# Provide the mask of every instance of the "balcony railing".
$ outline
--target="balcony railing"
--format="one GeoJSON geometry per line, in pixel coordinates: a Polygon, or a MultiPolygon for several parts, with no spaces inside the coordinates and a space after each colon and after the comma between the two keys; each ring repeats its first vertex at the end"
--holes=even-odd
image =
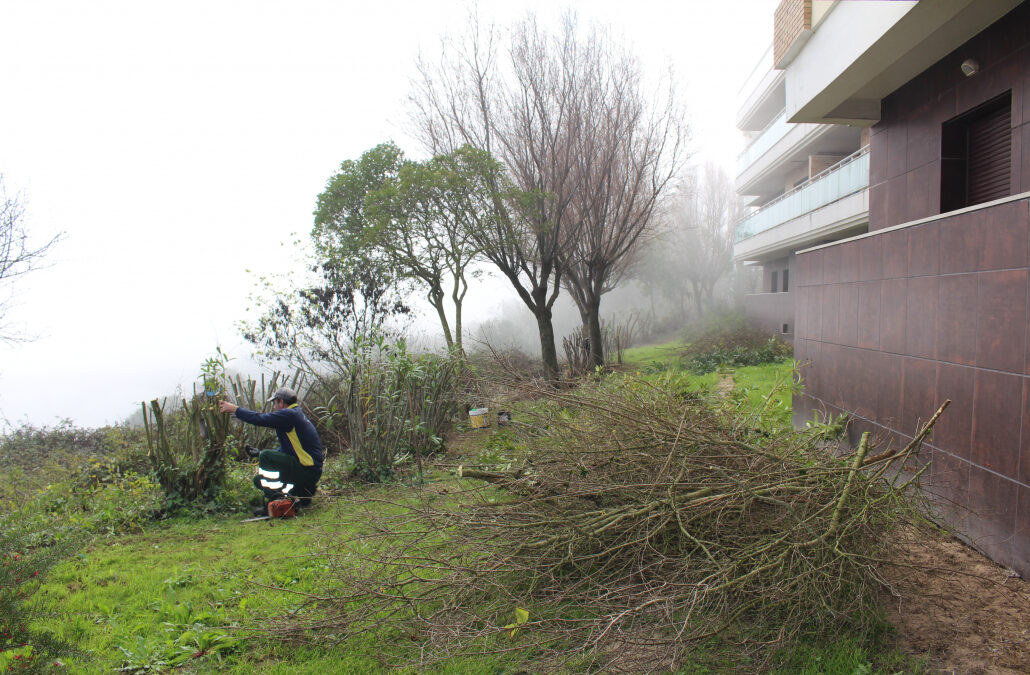
{"type": "Polygon", "coordinates": [[[742,99],[750,95],[754,92],[758,85],[773,68],[772,46],[771,43],[759,60],[755,65],[745,81],[741,86],[737,94],[737,99],[742,99]]]}
{"type": "Polygon", "coordinates": [[[740,241],[847,196],[869,188],[869,146],[864,147],[803,183],[766,204],[737,223],[735,227],[735,241],[740,241]]]}
{"type": "Polygon", "coordinates": [[[737,161],[737,175],[739,176],[769,150],[791,130],[796,125],[787,123],[786,118],[786,110],[782,110],[775,119],[768,124],[740,154],[737,161]]]}

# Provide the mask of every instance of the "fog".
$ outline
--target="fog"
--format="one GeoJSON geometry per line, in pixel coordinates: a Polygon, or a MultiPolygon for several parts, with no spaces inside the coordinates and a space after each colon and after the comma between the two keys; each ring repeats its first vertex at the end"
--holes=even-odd
{"type": "MultiPolygon", "coordinates": [[[[140,402],[188,387],[218,345],[245,368],[253,348],[240,338],[237,322],[247,318],[260,278],[278,275],[291,286],[304,270],[303,253],[293,244],[310,230],[314,199],[341,162],[391,138],[415,157],[421,148],[408,132],[407,97],[418,53],[436,54],[441,38],[464,24],[467,7],[447,1],[355,3],[330,0],[271,1],[187,0],[172,5],[124,0],[10,0],[0,23],[0,74],[6,103],[0,107],[0,169],[9,191],[23,196],[27,231],[41,240],[63,231],[65,238],[48,258],[49,266],[19,281],[15,303],[3,321],[35,338],[28,342],[0,345],[0,426],[53,424],[63,418],[88,427],[120,421],[139,408],[140,402]]],[[[653,74],[672,66],[689,114],[695,158],[711,158],[730,172],[743,141],[734,126],[737,92],[770,41],[774,0],[741,0],[732,3],[600,0],[567,2],[585,20],[610,24],[653,74]]],[[[493,279],[470,291],[466,324],[512,325],[501,332],[520,334],[535,323],[504,283],[493,279]]],[[[533,10],[553,26],[562,9],[544,0],[479,1],[480,15],[504,23],[533,10]]],[[[578,314],[563,298],[555,314],[562,335],[578,322],[578,314]]],[[[612,317],[626,289],[606,296],[603,310],[612,317]]],[[[432,321],[423,316],[415,330],[430,336],[432,321]]],[[[538,353],[538,345],[527,339],[527,352],[538,353]]]]}

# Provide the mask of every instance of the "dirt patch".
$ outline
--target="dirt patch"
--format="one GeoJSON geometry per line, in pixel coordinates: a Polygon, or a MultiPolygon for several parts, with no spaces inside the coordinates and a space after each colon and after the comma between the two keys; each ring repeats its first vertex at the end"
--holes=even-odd
{"type": "Polygon", "coordinates": [[[492,427],[465,431],[454,431],[446,435],[444,447],[446,452],[436,459],[444,463],[451,462],[475,455],[482,450],[493,430],[492,427]]]}
{"type": "Polygon", "coordinates": [[[721,397],[727,396],[733,389],[735,385],[735,381],[733,375],[730,373],[723,373],[719,372],[718,379],[715,389],[716,394],[721,397]]]}
{"type": "Polygon", "coordinates": [[[897,548],[896,565],[883,571],[895,591],[895,595],[884,599],[889,619],[898,629],[901,648],[911,654],[925,657],[931,672],[968,675],[988,674],[1006,675],[1030,672],[1030,584],[1011,571],[991,561],[956,539],[943,540],[926,533],[909,533],[897,548]]]}

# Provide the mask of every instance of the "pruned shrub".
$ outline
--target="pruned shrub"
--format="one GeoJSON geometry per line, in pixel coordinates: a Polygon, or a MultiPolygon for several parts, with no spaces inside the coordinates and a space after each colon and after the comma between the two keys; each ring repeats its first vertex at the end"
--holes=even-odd
{"type": "Polygon", "coordinates": [[[276,437],[271,429],[232,423],[233,417],[219,411],[219,400],[229,400],[249,409],[261,410],[276,388],[286,385],[298,390],[302,380],[299,371],[290,379],[278,372],[257,380],[228,372],[229,357],[218,348],[215,355],[201,365],[201,391],[195,391],[191,397],[172,402],[156,399],[142,405],[142,419],[151,468],[165,494],[167,507],[176,507],[199,502],[211,502],[218,497],[224,486],[227,458],[245,458],[244,446],[267,447],[276,437]]]}
{"type": "Polygon", "coordinates": [[[321,413],[321,426],[346,425],[353,475],[368,482],[378,482],[392,478],[396,462],[410,456],[421,473],[421,458],[439,450],[446,427],[463,406],[463,391],[466,368],[464,360],[459,355],[412,354],[404,342],[389,343],[382,337],[358,339],[353,347],[346,377],[335,381],[337,392],[315,411],[321,413]]]}
{"type": "Polygon", "coordinates": [[[171,507],[214,498],[221,489],[226,470],[225,461],[227,445],[230,435],[229,416],[219,413],[216,399],[202,394],[183,401],[181,409],[166,412],[167,404],[156,399],[147,404],[142,404],[149,454],[155,474],[171,507]]]}
{"type": "MultiPolygon", "coordinates": [[[[605,364],[614,363],[622,364],[624,351],[632,345],[640,323],[636,315],[632,315],[629,319],[622,323],[601,321],[602,349],[605,364]]],[[[593,370],[591,363],[589,339],[584,336],[582,326],[577,326],[570,335],[562,339],[562,345],[565,356],[565,365],[571,375],[581,375],[593,370]]]]}

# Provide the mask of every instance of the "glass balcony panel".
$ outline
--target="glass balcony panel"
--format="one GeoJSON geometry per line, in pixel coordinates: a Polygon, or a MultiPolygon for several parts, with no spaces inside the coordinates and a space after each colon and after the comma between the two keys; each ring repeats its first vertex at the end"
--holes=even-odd
{"type": "Polygon", "coordinates": [[[738,157],[736,169],[738,177],[749,167],[751,166],[789,132],[795,126],[786,122],[786,111],[784,110],[748,145],[738,157]]]}
{"type": "Polygon", "coordinates": [[[808,182],[784,194],[737,223],[735,230],[735,241],[739,242],[782,223],[815,210],[869,187],[869,154],[866,146],[813,178],[808,182]]]}

